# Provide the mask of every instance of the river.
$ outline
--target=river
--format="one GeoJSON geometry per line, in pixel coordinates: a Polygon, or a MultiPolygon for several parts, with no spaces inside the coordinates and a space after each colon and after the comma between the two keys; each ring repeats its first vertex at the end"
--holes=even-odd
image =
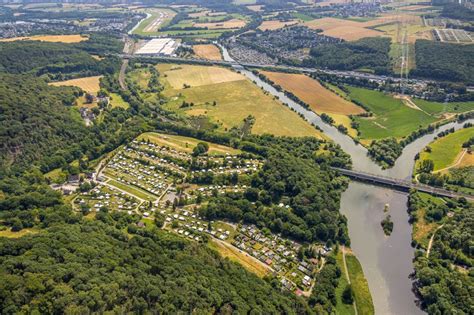
{"type": "MultiPolygon", "coordinates": [[[[414,256],[414,251],[411,245],[411,234],[412,228],[408,221],[409,217],[407,211],[407,194],[389,189],[357,182],[351,182],[347,190],[342,194],[341,203],[341,211],[348,219],[348,225],[351,242],[351,248],[358,258],[364,271],[373,300],[376,314],[424,314],[415,304],[415,296],[412,291],[412,282],[408,277],[413,271],[412,261],[414,256]],[[389,205],[389,213],[394,223],[394,229],[389,238],[385,236],[380,224],[381,220],[385,217],[384,208],[385,204],[389,205]]],[[[234,69],[241,73],[271,94],[278,97],[283,103],[304,116],[306,120],[317,125],[352,158],[353,169],[402,179],[411,178],[414,165],[414,156],[432,141],[438,132],[451,128],[460,129],[464,123],[453,122],[440,127],[435,133],[426,135],[416,140],[405,147],[402,154],[397,160],[393,168],[384,171],[367,156],[367,150],[362,146],[357,144],[349,137],[341,133],[334,127],[323,122],[319,116],[296,103],[240,65],[235,65],[234,69]]],[[[225,48],[221,46],[225,61],[234,61],[225,48]]]]}

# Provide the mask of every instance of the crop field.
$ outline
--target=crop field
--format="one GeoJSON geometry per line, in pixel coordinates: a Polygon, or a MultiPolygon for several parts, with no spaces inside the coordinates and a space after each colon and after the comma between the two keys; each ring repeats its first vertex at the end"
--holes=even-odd
{"type": "Polygon", "coordinates": [[[93,76],[91,77],[87,77],[83,78],[73,79],[65,81],[54,82],[50,83],[50,85],[57,86],[75,86],[80,88],[86,92],[92,94],[96,94],[100,89],[100,80],[103,76],[93,76]]]}
{"type": "Polygon", "coordinates": [[[461,43],[470,43],[474,42],[474,40],[465,30],[461,29],[435,29],[435,35],[436,39],[442,42],[461,43]]]}
{"type": "Polygon", "coordinates": [[[151,132],[149,133],[145,133],[141,135],[136,139],[139,141],[144,140],[148,140],[156,144],[164,146],[168,146],[182,152],[191,153],[196,145],[200,142],[206,142],[209,146],[209,155],[223,155],[225,154],[236,155],[241,153],[241,151],[230,147],[217,144],[209,142],[198,140],[194,138],[187,137],[175,135],[162,134],[158,133],[151,132]]]}
{"type": "Polygon", "coordinates": [[[353,99],[360,102],[369,108],[375,116],[367,118],[357,117],[354,119],[359,123],[360,139],[380,139],[389,137],[402,138],[421,127],[425,127],[438,120],[438,119],[420,110],[415,109],[404,104],[402,100],[392,97],[381,92],[360,88],[348,87],[350,96],[353,99]]]}
{"type": "Polygon", "coordinates": [[[200,27],[210,29],[210,30],[215,29],[236,29],[244,27],[246,24],[246,22],[242,20],[238,19],[231,19],[231,20],[220,22],[197,23],[196,23],[192,26],[196,27],[200,27]]]}
{"type": "Polygon", "coordinates": [[[20,37],[8,38],[0,39],[0,42],[7,42],[23,40],[32,40],[50,42],[73,43],[75,43],[83,41],[88,40],[87,36],[80,35],[76,34],[78,35],[39,35],[24,37],[20,37]]]}
{"type": "Polygon", "coordinates": [[[205,115],[218,124],[225,130],[242,125],[244,119],[251,115],[256,119],[251,132],[258,134],[268,133],[281,136],[313,136],[321,138],[325,137],[313,127],[288,108],[264,92],[243,76],[228,69],[217,67],[182,65],[178,66],[166,64],[157,66],[161,74],[165,74],[160,77],[165,87],[164,95],[171,100],[167,105],[170,110],[193,116],[205,115]],[[183,101],[194,104],[190,107],[180,108],[183,101]],[[189,84],[190,88],[183,88],[184,84],[189,84]]]}
{"type": "Polygon", "coordinates": [[[220,51],[218,47],[216,45],[210,44],[204,44],[200,45],[194,45],[193,48],[194,53],[197,57],[209,60],[222,60],[222,56],[220,51]]]}
{"type": "Polygon", "coordinates": [[[434,164],[434,171],[438,171],[453,165],[458,161],[462,152],[462,144],[474,136],[474,127],[470,127],[459,130],[444,137],[439,138],[430,144],[431,152],[427,152],[425,151],[420,153],[420,159],[416,162],[419,164],[422,160],[429,159],[433,160],[434,164]]]}
{"type": "Polygon", "coordinates": [[[294,25],[300,23],[296,20],[286,21],[285,22],[276,20],[268,20],[262,22],[258,29],[265,31],[266,30],[274,30],[282,28],[288,26],[294,25]]]}
{"type": "Polygon", "coordinates": [[[185,84],[191,87],[195,87],[242,80],[246,80],[244,76],[225,68],[219,67],[213,67],[189,65],[177,65],[163,64],[158,66],[158,70],[162,73],[166,73],[166,81],[170,84],[173,89],[183,89],[185,84]]]}
{"type": "Polygon", "coordinates": [[[292,93],[306,103],[310,105],[311,109],[318,113],[330,113],[347,115],[365,113],[364,109],[330,91],[321,85],[318,81],[311,78],[306,75],[300,74],[294,74],[274,72],[262,71],[261,73],[268,77],[272,81],[279,85],[284,89],[292,93]]]}
{"type": "Polygon", "coordinates": [[[367,23],[363,22],[359,22],[334,18],[327,17],[325,18],[312,20],[312,21],[305,22],[305,25],[312,29],[322,29],[324,35],[339,38],[350,41],[357,40],[364,37],[374,37],[383,35],[383,33],[372,29],[366,28],[367,23]]]}

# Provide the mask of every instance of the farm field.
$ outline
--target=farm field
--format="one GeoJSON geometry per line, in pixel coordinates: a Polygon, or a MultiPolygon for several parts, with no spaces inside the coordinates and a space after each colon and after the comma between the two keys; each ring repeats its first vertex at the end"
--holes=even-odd
{"type": "Polygon", "coordinates": [[[197,23],[192,24],[195,27],[206,28],[210,30],[217,29],[238,29],[244,27],[246,24],[246,22],[242,20],[238,19],[231,19],[231,20],[220,22],[197,23]]]}
{"type": "Polygon", "coordinates": [[[380,139],[389,137],[402,138],[421,127],[425,127],[439,119],[431,116],[423,111],[412,108],[404,104],[402,100],[393,97],[382,92],[348,86],[349,96],[353,99],[365,105],[373,112],[374,116],[369,118],[355,117],[355,119],[359,124],[360,138],[367,140],[380,139]]]}
{"type": "Polygon", "coordinates": [[[264,92],[243,76],[228,69],[219,67],[212,67],[183,65],[179,66],[166,64],[158,65],[158,70],[165,75],[160,76],[165,88],[164,95],[171,100],[167,106],[171,110],[194,116],[205,115],[218,124],[225,130],[242,125],[245,118],[252,114],[255,120],[253,125],[252,132],[258,134],[268,133],[283,136],[313,136],[323,138],[322,134],[292,111],[269,95],[264,92]],[[183,101],[194,104],[190,107],[180,108],[183,101]],[[186,83],[190,88],[183,88],[186,83]]]}
{"type": "MultiPolygon", "coordinates": [[[[422,160],[431,159],[434,163],[434,167],[433,171],[438,171],[453,165],[458,159],[462,153],[462,144],[474,136],[474,126],[469,128],[465,128],[449,134],[436,140],[429,145],[431,152],[424,151],[420,153],[420,157],[417,161],[417,167],[422,160]]],[[[467,156],[472,154],[466,153],[467,156]]]]}
{"type": "Polygon", "coordinates": [[[285,21],[286,22],[275,20],[265,20],[267,21],[263,21],[259,27],[257,28],[263,31],[268,30],[274,30],[279,29],[284,27],[293,25],[298,24],[298,21],[297,20],[285,21]]]}
{"type": "Polygon", "coordinates": [[[263,71],[261,73],[280,86],[284,89],[294,94],[301,100],[309,105],[312,110],[319,114],[326,113],[330,115],[335,121],[336,125],[343,124],[348,130],[349,135],[353,137],[357,136],[357,131],[351,127],[351,121],[348,115],[357,115],[365,112],[364,109],[345,99],[321,85],[318,81],[302,74],[293,74],[263,71]]]}
{"type": "Polygon", "coordinates": [[[222,56],[220,51],[218,47],[216,45],[210,44],[202,44],[198,45],[194,45],[193,48],[194,53],[197,57],[209,60],[222,60],[222,56]]]}
{"type": "Polygon", "coordinates": [[[6,38],[0,39],[0,42],[7,42],[23,40],[32,40],[50,42],[73,43],[75,43],[83,41],[88,40],[88,36],[78,35],[36,35],[34,36],[22,37],[6,38]]]}
{"type": "Polygon", "coordinates": [[[80,88],[86,92],[92,94],[96,94],[100,89],[100,80],[103,76],[93,76],[91,77],[87,77],[83,78],[73,79],[65,81],[54,82],[50,83],[50,85],[57,86],[75,86],[80,88]]]}

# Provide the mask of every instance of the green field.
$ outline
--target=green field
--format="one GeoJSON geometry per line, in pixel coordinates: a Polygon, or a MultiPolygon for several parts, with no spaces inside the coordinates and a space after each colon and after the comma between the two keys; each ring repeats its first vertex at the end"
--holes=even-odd
{"type": "Polygon", "coordinates": [[[161,32],[157,31],[145,31],[146,28],[159,16],[159,12],[161,11],[166,12],[170,14],[170,18],[166,19],[165,20],[159,27],[160,28],[167,26],[170,21],[172,16],[176,14],[177,13],[172,10],[163,8],[151,8],[153,9],[146,10],[143,12],[150,14],[150,16],[141,22],[139,26],[133,31],[133,34],[142,35],[157,35],[161,32]]]}
{"type": "Polygon", "coordinates": [[[420,158],[417,162],[417,166],[422,160],[429,159],[433,160],[434,164],[434,171],[436,171],[447,167],[453,164],[460,153],[462,149],[462,144],[468,140],[469,138],[474,136],[474,127],[470,127],[459,130],[444,137],[440,138],[436,140],[430,144],[431,152],[425,152],[420,153],[420,158]]]}
{"type": "Polygon", "coordinates": [[[107,183],[116,187],[133,195],[139,198],[150,201],[154,201],[158,198],[157,197],[139,188],[131,186],[131,185],[121,183],[115,180],[109,180],[107,183]]]}
{"type": "Polygon", "coordinates": [[[339,251],[336,257],[337,263],[341,271],[341,275],[339,279],[338,287],[336,289],[336,297],[337,301],[336,310],[336,314],[341,315],[350,315],[355,314],[355,313],[353,305],[350,305],[343,303],[342,298],[342,294],[348,283],[346,278],[344,266],[343,262],[342,251],[339,251]]]}
{"type": "Polygon", "coordinates": [[[426,127],[438,119],[431,116],[420,110],[411,108],[404,104],[402,100],[396,99],[389,95],[376,91],[348,86],[349,96],[354,100],[363,104],[373,112],[374,116],[369,118],[357,117],[354,119],[359,123],[360,139],[381,139],[389,137],[402,138],[408,135],[419,128],[426,127]]]}
{"type": "Polygon", "coordinates": [[[474,101],[468,102],[458,102],[446,103],[432,102],[420,99],[413,99],[414,103],[423,110],[432,115],[441,115],[445,113],[458,113],[470,111],[474,110],[474,101]]]}
{"type": "Polygon", "coordinates": [[[371,295],[369,289],[367,281],[365,277],[361,266],[359,262],[355,256],[351,254],[346,253],[346,262],[354,294],[355,301],[357,305],[358,314],[362,314],[367,315],[374,314],[374,308],[371,295]]]}
{"type": "Polygon", "coordinates": [[[110,104],[113,108],[118,107],[126,109],[130,106],[129,105],[119,94],[115,93],[111,93],[110,96],[110,104]]]}

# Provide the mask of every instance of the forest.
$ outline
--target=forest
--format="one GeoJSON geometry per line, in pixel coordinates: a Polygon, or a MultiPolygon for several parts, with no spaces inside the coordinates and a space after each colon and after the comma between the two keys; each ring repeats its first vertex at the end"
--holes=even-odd
{"type": "Polygon", "coordinates": [[[317,46],[311,49],[310,54],[311,57],[303,62],[303,66],[309,66],[341,70],[348,70],[367,69],[372,70],[377,74],[387,74],[391,73],[389,52],[390,50],[390,38],[383,38],[376,37],[372,38],[365,38],[352,42],[344,42],[317,46]]]}
{"type": "Polygon", "coordinates": [[[199,313],[278,313],[293,314],[312,313],[304,300],[293,295],[283,294],[271,284],[270,280],[265,281],[250,273],[237,264],[222,258],[215,252],[199,244],[190,242],[157,229],[149,231],[133,229],[139,217],[102,212],[98,214],[95,221],[86,220],[70,214],[74,219],[69,222],[58,223],[36,234],[17,239],[0,238],[0,276],[2,280],[0,287],[0,306],[3,314],[14,314],[19,312],[56,314],[65,313],[142,313],[152,309],[158,313],[194,312],[199,313]]]}
{"type": "Polygon", "coordinates": [[[474,259],[471,246],[474,229],[474,207],[462,199],[458,201],[450,200],[441,206],[428,201],[423,201],[419,194],[412,192],[409,199],[409,210],[413,221],[422,220],[414,214],[421,208],[428,209],[424,218],[430,222],[437,222],[439,227],[436,231],[430,253],[428,258],[424,250],[416,250],[415,265],[415,286],[416,292],[421,302],[421,306],[430,314],[468,314],[472,311],[473,299],[473,283],[472,276],[469,271],[473,265],[474,259]],[[447,217],[448,212],[452,213],[451,217],[447,217]]]}
{"type": "Polygon", "coordinates": [[[33,41],[28,41],[6,42],[0,43],[0,72],[6,72],[14,74],[20,74],[27,73],[39,76],[43,75],[54,80],[65,80],[79,76],[90,76],[117,72],[119,64],[115,57],[108,57],[102,60],[96,60],[89,54],[96,54],[101,55],[108,51],[116,52],[120,50],[120,42],[112,37],[107,38],[103,35],[93,35],[90,40],[73,44],[56,43],[33,41]]]}
{"type": "Polygon", "coordinates": [[[474,65],[471,58],[474,54],[474,45],[462,45],[424,40],[417,40],[415,44],[416,68],[411,70],[411,74],[415,76],[445,81],[462,82],[466,84],[474,84],[474,65]]]}

